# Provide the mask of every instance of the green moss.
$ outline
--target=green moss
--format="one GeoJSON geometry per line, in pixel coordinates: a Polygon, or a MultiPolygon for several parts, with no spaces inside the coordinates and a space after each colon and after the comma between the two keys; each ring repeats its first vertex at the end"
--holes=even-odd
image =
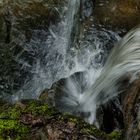
{"type": "Polygon", "coordinates": [[[31,100],[33,101],[31,101],[27,104],[26,108],[21,111],[25,113],[30,113],[34,115],[43,115],[44,114],[51,115],[56,112],[54,108],[51,107],[51,109],[47,104],[43,103],[40,103],[42,102],[31,100]]]}
{"type": "Polygon", "coordinates": [[[97,128],[93,127],[89,126],[91,127],[87,126],[85,127],[81,130],[84,134],[85,133],[90,134],[95,133],[96,129],[97,128]]]}
{"type": "MultiPolygon", "coordinates": [[[[33,115],[33,119],[35,118],[35,122],[37,117],[37,119],[41,117],[41,118],[45,116],[45,122],[49,122],[50,120],[50,118],[55,118],[54,119],[50,125],[57,124],[59,121],[60,125],[62,124],[67,124],[68,128],[69,126],[69,124],[73,124],[74,129],[79,133],[79,132],[86,135],[92,135],[97,137],[98,138],[103,138],[107,140],[119,140],[114,138],[116,138],[116,133],[113,133],[109,135],[107,135],[103,132],[99,130],[94,126],[87,123],[83,120],[80,118],[67,113],[62,113],[58,112],[55,108],[50,107],[46,104],[39,101],[33,100],[24,101],[21,101],[21,102],[14,105],[6,104],[2,106],[1,105],[0,120],[0,140],[4,140],[2,139],[9,140],[19,140],[32,131],[33,127],[32,122],[30,123],[27,122],[33,121],[29,119],[26,120],[26,116],[27,118],[30,113],[32,117],[33,115]]],[[[42,127],[41,125],[40,128],[42,127]]]]}
{"type": "Polygon", "coordinates": [[[82,129],[81,128],[81,132],[87,134],[96,135],[98,137],[103,137],[107,138],[105,133],[101,131],[94,126],[86,123],[84,123],[84,125],[82,129]]]}
{"type": "Polygon", "coordinates": [[[20,109],[17,108],[13,106],[14,107],[9,107],[9,108],[5,110],[7,111],[3,111],[0,115],[0,118],[4,118],[15,119],[19,118],[20,114],[20,109]]]}
{"type": "Polygon", "coordinates": [[[20,120],[20,116],[24,115],[25,114],[31,114],[36,116],[40,115],[44,115],[43,114],[47,116],[47,115],[51,115],[53,114],[55,110],[52,108],[48,107],[48,105],[44,104],[41,103],[37,101],[32,100],[28,102],[26,102],[24,107],[21,106],[17,104],[14,105],[6,104],[2,106],[1,105],[0,120],[0,140],[5,140],[3,139],[10,140],[20,140],[26,133],[30,132],[30,131],[32,127],[29,123],[29,125],[20,123],[18,120],[20,120]]]}
{"type": "Polygon", "coordinates": [[[25,102],[25,107],[23,107],[23,108],[17,105],[13,105],[1,106],[1,110],[0,117],[1,119],[6,118],[13,119],[17,119],[19,118],[21,114],[31,114],[36,116],[39,115],[52,115],[57,112],[54,108],[48,106],[47,104],[39,102],[39,101],[32,100],[30,101],[26,103],[25,102]]]}
{"type": "Polygon", "coordinates": [[[93,125],[91,125],[87,123],[82,119],[78,117],[73,116],[73,115],[66,113],[64,113],[61,117],[66,120],[66,118],[68,122],[72,122],[75,123],[76,127],[81,131],[82,135],[83,133],[88,135],[91,134],[89,135],[94,135],[100,138],[100,137],[110,140],[110,137],[109,137],[103,132],[98,129],[93,125]]]}
{"type": "Polygon", "coordinates": [[[16,120],[8,120],[0,119],[0,139],[11,139],[18,140],[25,135],[25,134],[29,132],[29,127],[20,123],[16,120]]]}
{"type": "Polygon", "coordinates": [[[67,121],[72,122],[76,124],[79,124],[81,120],[81,119],[72,115],[68,113],[62,113],[64,114],[60,117],[63,119],[67,119],[67,121]]]}
{"type": "Polygon", "coordinates": [[[113,132],[109,134],[110,139],[113,140],[121,140],[121,132],[114,130],[113,132]]]}
{"type": "Polygon", "coordinates": [[[64,116],[68,118],[68,121],[75,123],[77,126],[78,127],[82,130],[80,131],[87,134],[93,134],[96,129],[94,126],[90,125],[80,118],[74,116],[69,114],[68,114],[64,116]]]}

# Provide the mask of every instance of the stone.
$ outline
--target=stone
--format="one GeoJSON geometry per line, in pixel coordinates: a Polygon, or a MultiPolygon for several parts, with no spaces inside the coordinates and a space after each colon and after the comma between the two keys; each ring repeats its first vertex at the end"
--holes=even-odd
{"type": "Polygon", "coordinates": [[[123,108],[124,124],[125,128],[124,129],[124,138],[125,140],[129,140],[133,139],[138,140],[140,139],[140,133],[139,124],[140,116],[139,118],[140,106],[140,99],[139,101],[140,95],[140,78],[137,79],[130,84],[125,93],[125,96],[122,98],[124,98],[123,103],[123,108]]]}
{"type": "Polygon", "coordinates": [[[64,139],[71,140],[75,140],[79,139],[81,140],[93,138],[97,140],[112,140],[114,137],[114,135],[108,135],[101,131],[97,129],[94,125],[90,125],[80,118],[67,113],[60,113],[59,111],[52,107],[50,107],[46,104],[36,100],[22,100],[20,103],[27,107],[25,108],[21,108],[15,104],[5,104],[0,106],[1,110],[0,115],[0,139],[20,139],[25,140],[23,139],[30,140],[30,139],[37,140],[43,139],[52,140],[60,140],[64,139]]]}
{"type": "Polygon", "coordinates": [[[104,1],[100,0],[96,0],[95,3],[95,9],[93,10],[93,14],[96,19],[98,22],[98,24],[102,24],[103,25],[107,28],[113,28],[117,30],[119,29],[123,29],[127,31],[129,30],[140,23],[140,4],[139,0],[105,0],[104,1]]]}

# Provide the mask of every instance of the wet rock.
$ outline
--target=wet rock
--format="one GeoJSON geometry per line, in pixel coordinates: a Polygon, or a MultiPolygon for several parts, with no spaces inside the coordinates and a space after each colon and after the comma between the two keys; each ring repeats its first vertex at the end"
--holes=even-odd
{"type": "Polygon", "coordinates": [[[139,127],[140,121],[140,93],[139,95],[140,89],[140,78],[137,79],[132,83],[130,85],[127,89],[126,93],[125,94],[126,96],[124,97],[123,104],[123,108],[124,122],[125,126],[124,133],[124,139],[127,140],[133,140],[131,139],[139,140],[140,138],[140,131],[139,127]]]}
{"type": "Polygon", "coordinates": [[[55,92],[56,88],[54,87],[50,88],[52,89],[46,89],[40,94],[39,99],[40,100],[43,102],[44,102],[50,105],[51,106],[55,106],[55,100],[54,102],[55,96],[56,90],[55,92]]]}
{"type": "Polygon", "coordinates": [[[98,0],[96,1],[95,2],[95,8],[93,12],[94,17],[98,20],[95,21],[99,21],[98,24],[101,24],[105,26],[106,27],[117,29],[123,29],[128,31],[129,30],[140,23],[140,4],[139,0],[116,0],[107,0],[101,1],[103,0],[98,0]]]}
{"type": "Polygon", "coordinates": [[[97,114],[96,116],[99,127],[99,128],[107,133],[111,133],[112,131],[116,129],[121,130],[124,128],[124,122],[122,110],[121,106],[120,101],[117,96],[116,98],[111,100],[104,104],[99,106],[97,110],[97,114]]]}
{"type": "MultiPolygon", "coordinates": [[[[79,93],[84,93],[87,87],[85,78],[84,80],[84,72],[78,72],[68,78],[59,80],[59,81],[54,84],[53,85],[51,89],[46,90],[41,94],[40,99],[48,103],[50,103],[50,101],[52,101],[50,105],[52,105],[56,107],[58,109],[64,112],[70,112],[75,115],[83,118],[86,119],[90,116],[89,112],[81,112],[80,109],[79,104],[76,100],[69,92],[77,92],[74,94],[79,93]],[[68,85],[67,85],[71,80],[72,82],[68,87],[68,85]],[[70,90],[73,88],[75,90],[70,90]],[[71,100],[69,103],[69,99],[71,100]],[[76,86],[77,88],[77,89],[75,88],[76,86]]],[[[103,131],[109,134],[116,130],[121,131],[124,127],[123,116],[119,98],[116,98],[112,100],[107,102],[108,103],[99,106],[97,110],[96,121],[97,126],[103,131]]]]}
{"type": "MultiPolygon", "coordinates": [[[[1,22],[1,24],[5,24],[7,32],[6,30],[6,32],[10,34],[11,29],[13,38],[15,34],[14,32],[21,32],[24,34],[27,30],[27,32],[32,30],[35,29],[40,30],[38,29],[43,29],[47,28],[50,24],[53,24],[60,20],[60,16],[59,12],[62,12],[62,8],[61,10],[60,5],[62,6],[65,2],[64,0],[63,2],[60,0],[52,1],[50,0],[49,2],[43,1],[28,1],[18,2],[14,0],[11,1],[8,0],[4,1],[2,7],[0,8],[1,14],[2,19],[3,17],[3,21],[4,23],[1,22]]],[[[27,34],[26,32],[25,35],[27,34]]]]}
{"type": "Polygon", "coordinates": [[[91,16],[93,12],[94,4],[95,1],[93,0],[82,0],[81,3],[80,7],[81,17],[82,20],[91,16]]]}
{"type": "Polygon", "coordinates": [[[70,93],[76,91],[75,95],[76,94],[79,93],[83,94],[87,87],[86,83],[87,85],[84,75],[86,73],[82,72],[76,72],[76,73],[67,78],[60,79],[60,80],[54,83],[50,89],[48,89],[41,93],[40,98],[40,100],[46,102],[50,105],[52,105],[56,107],[58,109],[64,112],[70,112],[78,116],[83,116],[84,118],[84,114],[80,113],[78,109],[78,102],[74,98],[73,94],[70,93]],[[72,103],[64,99],[68,99],[68,96],[72,101],[72,103]]]}
{"type": "MultiPolygon", "coordinates": [[[[84,6],[83,10],[81,7],[81,14],[84,15],[85,11],[87,5],[90,5],[92,8],[92,14],[88,14],[91,16],[85,17],[87,16],[82,16],[87,20],[83,20],[82,23],[83,24],[82,29],[83,31],[81,31],[82,35],[80,36],[84,36],[84,31],[89,30],[91,30],[90,28],[92,27],[97,28],[101,27],[107,29],[107,30],[111,30],[119,34],[121,37],[125,35],[127,32],[128,31],[137,25],[140,24],[140,18],[139,20],[140,12],[140,5],[139,0],[122,0],[124,1],[119,0],[115,1],[117,0],[88,0],[90,1],[82,2],[81,2],[84,6]]],[[[91,11],[90,9],[89,11],[91,11]]]]}
{"type": "Polygon", "coordinates": [[[26,82],[30,80],[33,74],[32,70],[32,66],[36,64],[37,57],[40,57],[39,54],[40,47],[37,48],[39,42],[45,42],[50,35],[48,32],[48,27],[58,23],[61,17],[61,13],[64,12],[64,5],[67,2],[63,0],[51,0],[47,1],[43,0],[26,0],[22,1],[12,0],[5,0],[0,2],[0,61],[0,98],[6,97],[4,99],[9,100],[8,95],[19,90],[26,82]]]}

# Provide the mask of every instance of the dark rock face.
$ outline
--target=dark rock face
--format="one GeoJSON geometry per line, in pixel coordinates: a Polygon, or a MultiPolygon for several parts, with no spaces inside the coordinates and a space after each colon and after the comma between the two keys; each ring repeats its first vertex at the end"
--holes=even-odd
{"type": "MultiPolygon", "coordinates": [[[[53,24],[57,22],[60,18],[59,12],[62,12],[62,10],[59,5],[63,6],[65,2],[64,0],[63,2],[60,0],[52,1],[50,0],[49,2],[43,1],[30,1],[16,2],[15,0],[9,1],[7,0],[2,3],[3,4],[1,8],[0,9],[1,13],[0,13],[4,23],[7,29],[8,34],[13,26],[12,33],[13,33],[12,35],[14,36],[14,30],[19,31],[23,33],[29,30],[37,29],[37,30],[47,28],[51,24],[53,24]],[[58,9],[55,9],[56,8],[58,9]]],[[[2,32],[0,33],[5,33],[3,32],[2,32]]]]}
{"type": "Polygon", "coordinates": [[[127,140],[139,140],[140,138],[140,78],[137,79],[131,84],[130,85],[126,92],[126,96],[124,97],[123,104],[123,108],[124,122],[125,126],[124,133],[124,139],[127,140]]]}
{"type": "Polygon", "coordinates": [[[114,30],[120,28],[125,30],[129,30],[140,23],[140,4],[139,0],[105,0],[96,0],[95,3],[95,8],[93,12],[94,15],[99,23],[105,26],[105,27],[114,28],[114,30]]]}
{"type": "Polygon", "coordinates": [[[33,44],[30,42],[35,42],[44,41],[49,36],[47,30],[48,32],[48,27],[57,23],[60,21],[60,13],[62,13],[64,4],[66,4],[66,1],[62,0],[55,0],[43,1],[35,0],[37,1],[28,0],[22,1],[10,0],[6,0],[0,3],[0,61],[0,98],[4,98],[2,97],[7,95],[4,94],[11,94],[15,92],[31,78],[32,74],[31,70],[33,65],[36,63],[36,59],[41,56],[39,56],[39,52],[40,48],[36,48],[37,44],[33,44]]]}
{"type": "Polygon", "coordinates": [[[114,98],[116,99],[109,101],[106,103],[100,106],[97,110],[97,116],[96,114],[97,120],[99,124],[100,129],[106,132],[107,133],[109,133],[116,129],[122,130],[124,128],[123,115],[119,99],[118,98],[114,98]]]}

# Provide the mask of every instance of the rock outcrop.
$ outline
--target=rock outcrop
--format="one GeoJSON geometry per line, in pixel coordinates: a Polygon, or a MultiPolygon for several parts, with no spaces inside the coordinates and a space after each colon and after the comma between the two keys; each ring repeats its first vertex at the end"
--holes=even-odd
{"type": "Polygon", "coordinates": [[[126,94],[126,95],[123,100],[123,108],[124,122],[125,126],[124,133],[124,139],[127,140],[139,140],[140,138],[140,78],[137,79],[132,83],[130,85],[125,94],[126,94]]]}
{"type": "Polygon", "coordinates": [[[110,27],[114,29],[119,29],[121,28],[127,31],[128,30],[132,29],[135,26],[139,24],[140,24],[140,17],[139,19],[140,13],[140,4],[139,0],[105,0],[104,1],[100,0],[96,0],[95,3],[95,8],[93,12],[94,15],[99,22],[99,23],[104,25],[106,27],[110,27]]]}

